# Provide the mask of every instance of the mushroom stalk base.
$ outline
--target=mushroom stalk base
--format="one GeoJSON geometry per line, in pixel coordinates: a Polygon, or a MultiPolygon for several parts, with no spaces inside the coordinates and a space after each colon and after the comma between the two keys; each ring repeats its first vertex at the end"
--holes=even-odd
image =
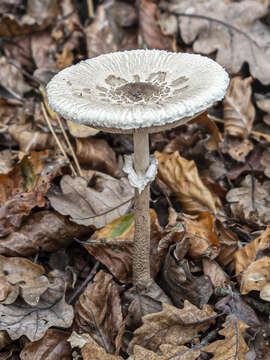
{"type": "MultiPolygon", "coordinates": [[[[140,194],[137,188],[135,191],[135,202],[134,206],[135,210],[134,212],[135,226],[133,252],[133,279],[134,285],[143,290],[145,288],[151,283],[150,268],[150,221],[149,208],[150,184],[148,184],[140,194]]],[[[140,129],[133,134],[134,146],[134,167],[137,174],[144,174],[147,170],[149,166],[149,135],[147,129],[140,129]]]]}

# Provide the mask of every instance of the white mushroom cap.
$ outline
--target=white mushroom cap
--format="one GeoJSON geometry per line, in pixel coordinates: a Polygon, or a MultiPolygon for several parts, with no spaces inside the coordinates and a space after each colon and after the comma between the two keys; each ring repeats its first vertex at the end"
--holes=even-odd
{"type": "Polygon", "coordinates": [[[171,127],[185,123],[197,114],[205,110],[224,97],[229,81],[228,73],[218,64],[209,58],[194,54],[180,53],[173,53],[157,50],[133,50],[106,54],[76,64],[61,71],[48,83],[47,90],[49,104],[53,110],[67,119],[77,123],[113,132],[133,132],[134,129],[149,128],[149,132],[160,131],[161,127],[171,127]]]}

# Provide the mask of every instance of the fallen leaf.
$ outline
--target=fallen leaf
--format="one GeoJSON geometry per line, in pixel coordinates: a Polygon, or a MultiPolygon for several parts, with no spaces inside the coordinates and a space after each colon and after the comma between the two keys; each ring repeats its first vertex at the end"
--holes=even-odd
{"type": "Polygon", "coordinates": [[[254,106],[251,101],[252,90],[251,85],[253,81],[252,76],[244,79],[238,75],[231,80],[224,99],[223,101],[224,107],[224,121],[225,119],[224,128],[225,134],[233,136],[238,136],[244,139],[249,135],[253,127],[253,123],[255,118],[255,110],[254,106]]]}
{"type": "Polygon", "coordinates": [[[196,360],[200,354],[200,350],[191,349],[184,346],[179,346],[175,347],[168,344],[164,344],[160,346],[160,348],[162,355],[157,354],[138,345],[134,345],[134,360],[167,360],[171,359],[178,360],[196,360]]]}
{"type": "Polygon", "coordinates": [[[203,270],[204,274],[208,276],[211,280],[212,283],[215,288],[216,289],[220,288],[225,289],[227,289],[230,282],[228,274],[224,272],[221,266],[216,262],[212,260],[205,258],[202,259],[203,270]]]}
{"type": "MultiPolygon", "coordinates": [[[[100,230],[97,231],[90,237],[89,242],[84,245],[88,252],[108,268],[111,273],[120,281],[125,283],[132,282],[132,260],[134,232],[134,218],[133,213],[119,218],[110,223],[100,230]]],[[[157,250],[159,242],[162,236],[161,228],[158,222],[157,215],[153,209],[150,209],[151,233],[151,254],[150,258],[151,264],[151,273],[153,278],[156,276],[160,269],[162,259],[159,255],[157,250]]]]}
{"type": "Polygon", "coordinates": [[[4,305],[0,304],[0,330],[6,330],[13,341],[24,335],[28,337],[31,342],[36,341],[42,338],[49,327],[56,326],[66,328],[71,326],[73,319],[73,307],[65,303],[65,282],[63,278],[63,274],[56,270],[48,274],[48,278],[50,283],[48,289],[41,296],[37,305],[33,307],[18,299],[12,305],[4,305]]]}
{"type": "Polygon", "coordinates": [[[266,225],[270,220],[270,206],[269,208],[270,199],[268,190],[266,186],[260,184],[257,179],[251,177],[251,175],[247,175],[242,182],[240,187],[233,188],[227,193],[226,198],[230,205],[233,217],[239,218],[249,223],[253,224],[262,225],[266,225]]]}
{"type": "Polygon", "coordinates": [[[260,291],[260,297],[262,300],[270,302],[270,282],[269,282],[265,284],[260,291]]]}
{"type": "Polygon", "coordinates": [[[135,345],[139,345],[153,351],[158,351],[161,344],[170,344],[176,346],[182,345],[188,342],[200,332],[203,332],[209,328],[210,324],[214,322],[215,313],[209,305],[203,305],[202,311],[187,301],[185,301],[183,309],[179,309],[171,305],[164,303],[162,312],[147,315],[143,317],[143,325],[134,332],[134,336],[129,345],[129,352],[132,352],[132,350],[135,345]]]}
{"type": "Polygon", "coordinates": [[[50,149],[54,148],[56,144],[54,138],[48,133],[42,132],[36,128],[30,123],[22,125],[14,124],[10,126],[8,130],[13,139],[18,143],[21,151],[29,152],[29,151],[50,149]]]}
{"type": "Polygon", "coordinates": [[[43,267],[33,263],[27,259],[17,257],[7,258],[0,255],[0,276],[1,280],[0,291],[1,296],[0,300],[2,304],[12,304],[17,298],[20,295],[27,304],[34,306],[38,303],[41,295],[48,289],[49,285],[48,279],[44,275],[45,271],[43,267]],[[9,292],[5,294],[5,290],[9,286],[9,292]]]}
{"type": "Polygon", "coordinates": [[[233,260],[233,255],[238,248],[238,244],[240,240],[238,239],[237,235],[224,224],[220,221],[217,219],[215,223],[216,233],[219,239],[219,254],[217,258],[216,259],[217,262],[223,266],[228,266],[233,260]]]}
{"type": "Polygon", "coordinates": [[[247,138],[243,139],[239,137],[227,136],[225,136],[223,141],[220,147],[220,149],[223,153],[228,154],[235,160],[246,164],[247,162],[247,157],[254,148],[254,144],[248,139],[247,138]]]}
{"type": "Polygon", "coordinates": [[[73,331],[69,338],[67,340],[70,344],[72,348],[79,347],[80,349],[85,345],[88,343],[95,343],[95,342],[91,337],[89,334],[85,333],[79,334],[75,331],[73,331]]]}
{"type": "Polygon", "coordinates": [[[183,0],[183,1],[168,5],[168,11],[177,14],[186,14],[206,16],[208,18],[215,19],[226,24],[225,26],[218,22],[205,19],[195,18],[179,15],[179,23],[182,40],[187,44],[193,43],[193,49],[195,53],[208,54],[217,53],[216,57],[216,61],[226,68],[231,74],[238,74],[244,62],[248,62],[251,75],[259,80],[265,85],[269,84],[270,80],[270,66],[267,60],[269,56],[269,45],[268,41],[270,32],[269,28],[259,20],[263,17],[267,15],[267,9],[264,5],[254,1],[231,2],[211,0],[199,2],[195,0],[183,0]]]}
{"type": "Polygon", "coordinates": [[[0,174],[5,174],[12,170],[14,159],[15,161],[16,155],[9,150],[8,149],[0,151],[0,174]]]}
{"type": "Polygon", "coordinates": [[[6,236],[15,228],[21,226],[22,217],[29,214],[32,208],[36,206],[43,207],[46,201],[44,196],[49,189],[51,180],[60,173],[61,168],[66,164],[62,157],[52,157],[52,153],[48,150],[41,152],[32,152],[27,155],[7,174],[0,174],[0,237],[6,236]]]}
{"type": "Polygon", "coordinates": [[[80,138],[87,138],[87,137],[96,135],[98,132],[99,134],[99,130],[92,128],[88,126],[82,125],[77,124],[72,121],[67,120],[67,125],[70,133],[73,137],[80,138]]]}
{"type": "Polygon", "coordinates": [[[270,177],[270,148],[268,147],[267,147],[262,154],[260,161],[261,165],[265,166],[264,167],[264,173],[269,179],[270,177]]]}
{"type": "Polygon", "coordinates": [[[159,18],[159,10],[157,4],[149,0],[142,0],[139,8],[140,28],[140,33],[142,37],[143,41],[147,46],[147,48],[151,48],[163,50],[172,50],[173,47],[172,42],[173,36],[163,35],[162,31],[158,22],[159,18]]]}
{"type": "Polygon", "coordinates": [[[75,319],[76,324],[80,330],[85,333],[89,333],[97,343],[105,348],[108,353],[113,353],[115,350],[115,341],[121,327],[123,321],[120,303],[120,299],[116,284],[113,280],[112,275],[108,274],[101,270],[97,274],[92,282],[87,287],[76,303],[75,307],[77,312],[75,319]]]}
{"type": "Polygon", "coordinates": [[[213,292],[212,284],[208,276],[193,276],[190,270],[188,261],[185,259],[179,261],[177,254],[177,245],[173,252],[171,247],[165,258],[164,264],[162,270],[162,285],[164,289],[173,301],[173,304],[178,307],[181,308],[183,305],[184,300],[188,300],[194,305],[200,308],[208,302],[213,292]]]}
{"type": "Polygon", "coordinates": [[[261,94],[255,93],[255,97],[257,106],[267,114],[263,116],[263,121],[268,125],[270,125],[270,93],[265,94],[261,94]]]}
{"type": "Polygon", "coordinates": [[[85,344],[81,350],[81,355],[82,353],[83,360],[95,360],[99,359],[106,360],[123,360],[123,358],[119,356],[113,355],[110,354],[105,351],[104,348],[96,344],[85,344]]]}
{"type": "Polygon", "coordinates": [[[117,162],[115,153],[106,141],[102,139],[96,139],[92,138],[88,139],[76,139],[76,154],[80,163],[81,164],[85,165],[92,170],[96,170],[107,173],[112,176],[118,176],[120,171],[117,162]]]}
{"type": "Polygon", "coordinates": [[[169,154],[155,152],[155,156],[157,157],[159,162],[158,175],[161,180],[165,182],[176,195],[181,202],[185,211],[200,211],[208,209],[212,210],[215,214],[217,211],[217,207],[221,207],[220,201],[216,195],[212,194],[208,188],[203,183],[200,177],[195,163],[193,160],[189,161],[181,157],[177,151],[175,153],[169,154]]]}
{"type": "Polygon", "coordinates": [[[259,259],[250,264],[247,268],[243,273],[241,277],[241,294],[246,294],[253,290],[261,291],[264,286],[265,285],[270,282],[270,275],[269,271],[270,265],[270,257],[265,256],[259,259]]]}
{"type": "Polygon", "coordinates": [[[48,252],[52,252],[64,247],[66,247],[73,241],[74,237],[78,237],[89,234],[89,228],[69,221],[67,218],[53,211],[40,211],[35,213],[30,217],[28,217],[19,229],[0,239],[0,254],[10,256],[26,256],[38,254],[43,251],[48,252]]]}
{"type": "Polygon", "coordinates": [[[131,186],[126,178],[119,180],[102,173],[95,172],[89,182],[85,178],[77,177],[72,178],[68,175],[63,176],[60,182],[61,189],[57,189],[51,190],[48,196],[52,207],[63,215],[69,215],[74,222],[88,226],[92,225],[98,228],[103,227],[115,219],[125,214],[129,208],[134,195],[134,190],[131,186]]]}
{"type": "Polygon", "coordinates": [[[247,360],[245,354],[249,349],[243,337],[244,332],[248,326],[240,320],[232,316],[233,317],[227,317],[226,321],[223,325],[223,329],[219,331],[219,334],[225,337],[223,340],[218,340],[200,349],[203,351],[211,353],[215,356],[212,357],[213,360],[236,360],[247,360]]]}
{"type": "Polygon", "coordinates": [[[72,358],[71,349],[70,345],[67,340],[69,336],[69,333],[60,330],[54,329],[49,329],[43,338],[37,341],[27,344],[23,349],[20,354],[20,359],[23,360],[69,360],[72,358]]]}

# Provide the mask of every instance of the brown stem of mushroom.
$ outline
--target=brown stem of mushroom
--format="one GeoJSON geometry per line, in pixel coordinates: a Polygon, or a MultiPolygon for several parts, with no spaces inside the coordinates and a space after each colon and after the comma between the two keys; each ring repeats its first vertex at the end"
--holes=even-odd
{"type": "MultiPolygon", "coordinates": [[[[150,271],[150,222],[149,207],[150,185],[149,183],[141,193],[135,188],[135,204],[134,206],[135,210],[134,214],[135,222],[134,242],[133,249],[133,281],[135,286],[142,289],[147,287],[151,280],[150,271]]],[[[148,131],[144,129],[139,129],[133,134],[134,146],[134,167],[136,172],[144,174],[147,170],[149,166],[149,138],[148,131]]]]}

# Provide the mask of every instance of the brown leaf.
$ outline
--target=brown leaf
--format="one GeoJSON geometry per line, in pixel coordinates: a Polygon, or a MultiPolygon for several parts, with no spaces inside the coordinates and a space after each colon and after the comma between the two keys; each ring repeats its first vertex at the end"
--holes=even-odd
{"type": "Polygon", "coordinates": [[[5,150],[0,151],[0,174],[5,174],[12,170],[13,164],[14,159],[17,157],[13,152],[7,149],[5,150]]]}
{"type": "Polygon", "coordinates": [[[65,217],[53,211],[41,211],[35,213],[24,222],[20,229],[11,233],[7,236],[0,239],[0,254],[11,256],[24,256],[35,255],[41,251],[52,252],[64,247],[66,247],[73,241],[74,237],[78,237],[89,234],[89,228],[71,222],[65,217]]]}
{"type": "Polygon", "coordinates": [[[43,338],[37,341],[27,344],[23,349],[20,354],[20,360],[31,360],[33,359],[38,360],[72,360],[71,348],[67,340],[69,333],[60,330],[54,329],[49,329],[43,338]]]}
{"type": "Polygon", "coordinates": [[[221,207],[220,201],[216,195],[212,194],[208,188],[203,183],[200,177],[195,163],[193,160],[189,161],[181,157],[177,151],[175,153],[169,154],[155,152],[155,156],[157,157],[159,162],[158,175],[161,180],[164,181],[177,196],[181,202],[183,207],[187,211],[201,211],[207,209],[217,212],[217,207],[221,207]]]}
{"type": "Polygon", "coordinates": [[[7,174],[0,174],[0,237],[7,235],[12,231],[14,227],[19,227],[22,221],[22,217],[29,214],[32,208],[36,206],[41,207],[45,205],[45,200],[44,196],[50,186],[50,182],[54,177],[60,173],[60,169],[65,165],[65,161],[61,157],[53,158],[49,150],[41,152],[32,152],[27,155],[7,174]]]}
{"type": "Polygon", "coordinates": [[[224,225],[221,221],[217,220],[216,221],[215,225],[216,229],[216,232],[219,238],[219,241],[220,249],[218,257],[216,258],[217,262],[223,266],[228,266],[233,260],[233,255],[238,248],[238,246],[239,240],[236,234],[224,225]]]}
{"type": "Polygon", "coordinates": [[[76,154],[81,165],[82,164],[93,170],[96,170],[107,173],[112,176],[116,176],[119,175],[119,168],[117,162],[115,153],[106,141],[102,139],[96,139],[92,138],[88,139],[76,139],[76,154]]]}
{"type": "Polygon", "coordinates": [[[156,4],[150,0],[142,0],[140,4],[139,10],[140,32],[143,40],[147,47],[156,49],[165,50],[172,50],[172,37],[164,35],[162,32],[158,22],[159,18],[159,12],[157,4],[156,4]]]}
{"type": "Polygon", "coordinates": [[[19,295],[24,299],[27,304],[34,306],[38,303],[41,295],[47,290],[49,285],[48,280],[44,275],[45,271],[43,267],[33,263],[27,259],[17,257],[7,258],[0,255],[0,277],[2,281],[0,287],[1,298],[0,299],[2,304],[12,304],[16,300],[19,295]],[[9,284],[9,292],[5,294],[5,290],[8,286],[9,284]]]}
{"type": "Polygon", "coordinates": [[[267,113],[268,114],[264,115],[263,120],[267,125],[270,125],[270,93],[266,93],[268,94],[255,94],[256,103],[259,108],[260,109],[267,113]]]}
{"type": "Polygon", "coordinates": [[[123,358],[119,356],[108,354],[104,349],[104,348],[96,344],[85,344],[82,349],[81,352],[83,359],[84,360],[95,360],[99,359],[106,360],[123,360],[123,358]]]}
{"type": "Polygon", "coordinates": [[[227,136],[226,136],[220,147],[220,148],[223,153],[227,153],[235,160],[239,162],[246,163],[247,161],[247,157],[254,147],[253,143],[248,139],[243,139],[239,137],[227,136]]]}
{"type": "Polygon", "coordinates": [[[187,301],[185,301],[183,309],[179,309],[173,306],[163,303],[163,308],[162,312],[147,315],[143,317],[143,325],[134,332],[134,336],[129,346],[130,353],[135,345],[139,345],[153,351],[158,351],[161,344],[169,344],[177,346],[187,343],[200,332],[208,329],[213,320],[215,313],[209,305],[204,305],[202,311],[187,301]]]}
{"type": "Polygon", "coordinates": [[[19,145],[21,151],[27,152],[37,150],[45,150],[54,148],[56,143],[54,138],[48,133],[42,132],[36,128],[33,127],[31,123],[22,125],[14,124],[10,126],[8,130],[11,136],[19,145]]]}
{"type": "Polygon", "coordinates": [[[247,78],[243,79],[239,76],[235,76],[231,81],[224,100],[224,118],[225,122],[224,127],[225,134],[229,135],[242,137],[244,140],[249,135],[253,127],[253,123],[255,118],[255,109],[251,101],[252,90],[251,85],[253,81],[252,77],[247,78]]]}
{"type": "Polygon", "coordinates": [[[188,348],[184,346],[179,346],[175,347],[168,344],[164,344],[160,346],[160,348],[162,355],[157,354],[138,345],[135,345],[134,350],[134,360],[167,360],[171,359],[178,360],[196,360],[200,354],[200,350],[196,350],[188,348]]]}
{"type": "Polygon", "coordinates": [[[67,123],[68,128],[70,133],[73,137],[80,138],[87,138],[87,137],[96,135],[99,131],[100,130],[97,130],[88,126],[83,125],[79,125],[73,122],[68,120],[67,123]]]}
{"type": "Polygon", "coordinates": [[[73,178],[68,175],[63,176],[60,183],[61,189],[50,191],[48,197],[53,208],[64,215],[69,215],[74,222],[88,226],[92,225],[97,228],[101,228],[120,216],[124,215],[129,208],[134,195],[133,194],[134,191],[127,179],[119,180],[102,173],[95,172],[89,182],[85,178],[77,177],[73,178]],[[88,186],[88,182],[93,185],[88,186]]]}
{"type": "Polygon", "coordinates": [[[244,332],[248,326],[240,320],[232,316],[233,317],[228,317],[224,325],[223,323],[223,329],[219,331],[219,334],[225,336],[225,339],[216,341],[202,348],[201,350],[207,352],[211,353],[215,356],[212,357],[213,360],[236,360],[246,360],[245,354],[249,349],[243,337],[244,332]]]}
{"type": "Polygon", "coordinates": [[[212,283],[216,290],[218,288],[227,289],[227,286],[230,284],[229,277],[223,270],[221,266],[216,262],[212,260],[203,257],[202,261],[203,267],[203,271],[205,275],[208,275],[211,280],[212,283]]]}
{"type": "Polygon", "coordinates": [[[269,205],[270,201],[269,192],[267,187],[267,183],[261,185],[257,180],[252,178],[251,175],[247,175],[242,182],[240,187],[234,188],[229,191],[226,196],[227,201],[230,203],[230,206],[233,216],[244,220],[251,224],[264,225],[268,224],[270,220],[270,209],[269,205]]]}
{"type": "Polygon", "coordinates": [[[170,249],[166,256],[162,270],[162,284],[164,289],[168,295],[172,298],[174,305],[180,308],[183,306],[183,300],[189,300],[193,304],[200,308],[208,302],[213,292],[212,285],[210,279],[206,276],[199,276],[197,277],[193,276],[189,268],[189,262],[185,259],[179,261],[177,254],[178,250],[177,248],[178,244],[172,253],[173,248],[170,249]]]}
{"type": "Polygon", "coordinates": [[[120,330],[123,319],[122,316],[120,303],[120,299],[116,284],[113,280],[111,275],[101,270],[96,275],[92,283],[89,284],[84,292],[80,297],[75,306],[77,313],[75,320],[78,327],[84,332],[89,333],[98,344],[104,347],[108,353],[113,353],[115,350],[115,340],[120,330]]]}
{"type": "Polygon", "coordinates": [[[53,326],[57,326],[67,328],[71,326],[73,319],[73,310],[72,306],[66,304],[65,299],[65,282],[63,278],[63,274],[59,271],[55,270],[48,275],[50,284],[48,288],[40,297],[39,301],[36,306],[33,307],[18,299],[11,305],[4,305],[0,304],[0,330],[6,330],[13,341],[23,335],[27,336],[32,342],[41,339],[44,335],[47,329],[53,326]]]}
{"type": "Polygon", "coordinates": [[[193,48],[194,52],[204,54],[210,54],[217,53],[216,57],[216,61],[225,67],[231,74],[237,74],[240,70],[244,62],[248,62],[251,75],[259,80],[266,85],[270,83],[270,65],[267,60],[269,56],[269,45],[268,41],[270,32],[269,28],[259,20],[267,14],[267,9],[264,5],[254,1],[230,2],[225,0],[221,1],[212,0],[200,2],[193,0],[182,0],[181,2],[173,3],[168,6],[170,12],[185,13],[188,8],[192,15],[201,15],[224,22],[228,27],[214,21],[183,16],[179,16],[179,23],[182,39],[187,44],[193,43],[193,48]]]}
{"type": "MultiPolygon", "coordinates": [[[[85,247],[89,253],[106,266],[113,275],[120,281],[125,283],[132,282],[132,244],[134,236],[134,218],[133,213],[119,218],[110,223],[102,229],[94,233],[89,240],[89,245],[86,244],[85,247]],[[131,243],[125,243],[125,241],[129,241],[131,243]]],[[[157,251],[158,244],[162,235],[161,228],[158,222],[157,216],[154,210],[150,209],[151,229],[151,259],[150,257],[151,265],[151,273],[153,278],[157,275],[162,260],[157,251]]]]}
{"type": "Polygon", "coordinates": [[[189,239],[190,246],[189,251],[189,255],[194,258],[198,258],[204,256],[213,259],[218,255],[219,251],[219,240],[215,232],[215,219],[213,215],[208,211],[203,211],[195,215],[190,215],[186,214],[182,216],[182,217],[185,222],[185,231],[183,235],[189,239]]]}
{"type": "Polygon", "coordinates": [[[270,257],[264,256],[258,259],[258,256],[262,256],[264,250],[268,250],[270,245],[270,227],[268,226],[264,232],[257,238],[250,243],[245,246],[241,248],[234,254],[236,276],[242,275],[241,276],[241,293],[246,294],[253,290],[262,290],[263,286],[270,281],[270,275],[268,270],[270,265],[270,257]]]}
{"type": "Polygon", "coordinates": [[[262,154],[260,161],[261,165],[265,167],[264,172],[265,175],[269,178],[270,178],[270,148],[268,147],[267,147],[262,154]]]}

